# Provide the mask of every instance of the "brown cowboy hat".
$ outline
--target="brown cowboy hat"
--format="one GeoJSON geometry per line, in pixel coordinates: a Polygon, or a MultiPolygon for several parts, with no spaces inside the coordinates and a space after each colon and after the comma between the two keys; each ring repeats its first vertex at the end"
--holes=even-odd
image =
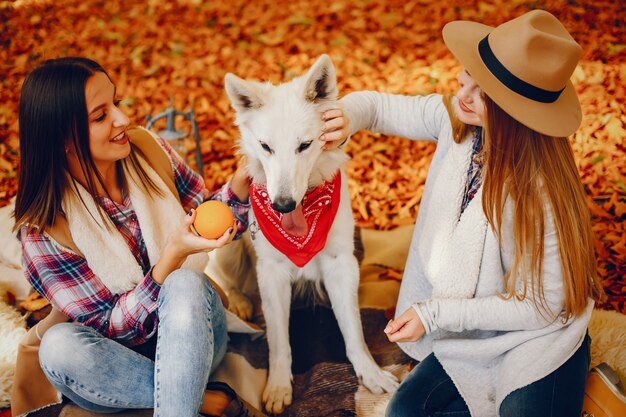
{"type": "Polygon", "coordinates": [[[552,14],[542,10],[534,10],[502,24],[495,28],[478,23],[466,21],[452,21],[443,28],[444,42],[486,94],[507,113],[521,123],[536,131],[550,136],[563,137],[571,135],[578,129],[582,116],[579,100],[570,79],[581,55],[581,48],[564,27],[552,14]]]}

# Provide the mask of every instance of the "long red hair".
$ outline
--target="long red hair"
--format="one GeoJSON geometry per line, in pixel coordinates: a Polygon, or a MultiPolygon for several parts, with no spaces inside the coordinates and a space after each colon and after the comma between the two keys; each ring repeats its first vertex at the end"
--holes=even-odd
{"type": "MultiPolygon", "coordinates": [[[[483,130],[483,150],[485,157],[483,172],[483,210],[497,237],[501,239],[501,227],[505,202],[510,198],[513,203],[513,233],[515,242],[514,257],[511,269],[505,277],[503,297],[523,299],[530,293],[536,305],[545,307],[542,279],[545,223],[549,213],[555,228],[558,242],[565,299],[565,318],[579,315],[587,307],[588,298],[603,300],[604,293],[597,274],[590,215],[586,203],[586,197],[579,176],[571,146],[567,138],[543,135],[516,121],[485,95],[485,122],[483,130]],[[522,291],[517,289],[520,278],[522,291]]],[[[444,101],[452,119],[454,140],[458,143],[466,138],[469,127],[458,120],[452,108],[451,97],[447,96],[444,101]]]]}

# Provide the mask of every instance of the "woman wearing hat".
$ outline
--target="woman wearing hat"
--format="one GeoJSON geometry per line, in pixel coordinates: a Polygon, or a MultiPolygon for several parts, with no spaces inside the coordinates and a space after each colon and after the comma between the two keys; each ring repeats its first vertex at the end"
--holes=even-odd
{"type": "Polygon", "coordinates": [[[459,75],[459,89],[454,98],[437,95],[413,97],[367,92],[352,93],[342,99],[351,134],[363,128],[387,134],[436,141],[438,145],[430,167],[399,296],[396,318],[384,329],[390,341],[398,343],[407,354],[420,361],[399,388],[388,406],[387,416],[580,416],[589,359],[588,323],[595,300],[602,298],[602,289],[596,276],[592,233],[584,193],[567,136],[575,132],[581,121],[580,105],[570,79],[582,50],[554,15],[536,9],[495,28],[466,21],[451,22],[444,27],[443,40],[465,68],[459,75]]]}

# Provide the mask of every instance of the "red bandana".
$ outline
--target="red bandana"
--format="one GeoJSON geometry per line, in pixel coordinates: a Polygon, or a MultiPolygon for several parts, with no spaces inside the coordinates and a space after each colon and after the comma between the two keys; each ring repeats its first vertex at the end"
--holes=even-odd
{"type": "Polygon", "coordinates": [[[305,194],[302,204],[297,206],[293,212],[284,214],[274,210],[265,186],[253,182],[250,187],[250,199],[255,217],[259,227],[263,234],[274,247],[289,258],[297,267],[304,267],[325,245],[329,231],[332,225],[339,206],[341,185],[341,176],[338,171],[331,181],[327,181],[305,194]]]}

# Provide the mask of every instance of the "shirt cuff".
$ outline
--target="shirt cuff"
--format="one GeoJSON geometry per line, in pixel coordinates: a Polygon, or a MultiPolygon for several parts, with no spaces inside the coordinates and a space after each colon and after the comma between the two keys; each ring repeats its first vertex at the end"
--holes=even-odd
{"type": "Polygon", "coordinates": [[[138,302],[145,307],[146,311],[150,313],[156,311],[158,304],[158,296],[160,292],[161,287],[158,283],[153,280],[152,276],[153,266],[140,284],[139,283],[135,289],[135,294],[138,302]]]}
{"type": "Polygon", "coordinates": [[[209,199],[222,201],[230,207],[239,223],[238,229],[234,239],[239,239],[248,226],[248,213],[251,206],[249,200],[245,202],[240,201],[230,186],[230,180],[217,192],[209,199]]]}
{"type": "Polygon", "coordinates": [[[233,190],[232,191],[231,182],[233,180],[229,180],[225,187],[224,186],[227,200],[228,203],[232,203],[234,205],[239,205],[247,208],[248,207],[250,206],[249,198],[245,201],[241,201],[237,196],[233,190]]]}
{"type": "Polygon", "coordinates": [[[426,334],[430,334],[438,328],[431,315],[426,302],[419,302],[415,303],[411,306],[417,314],[422,322],[425,329],[426,334]]]}

